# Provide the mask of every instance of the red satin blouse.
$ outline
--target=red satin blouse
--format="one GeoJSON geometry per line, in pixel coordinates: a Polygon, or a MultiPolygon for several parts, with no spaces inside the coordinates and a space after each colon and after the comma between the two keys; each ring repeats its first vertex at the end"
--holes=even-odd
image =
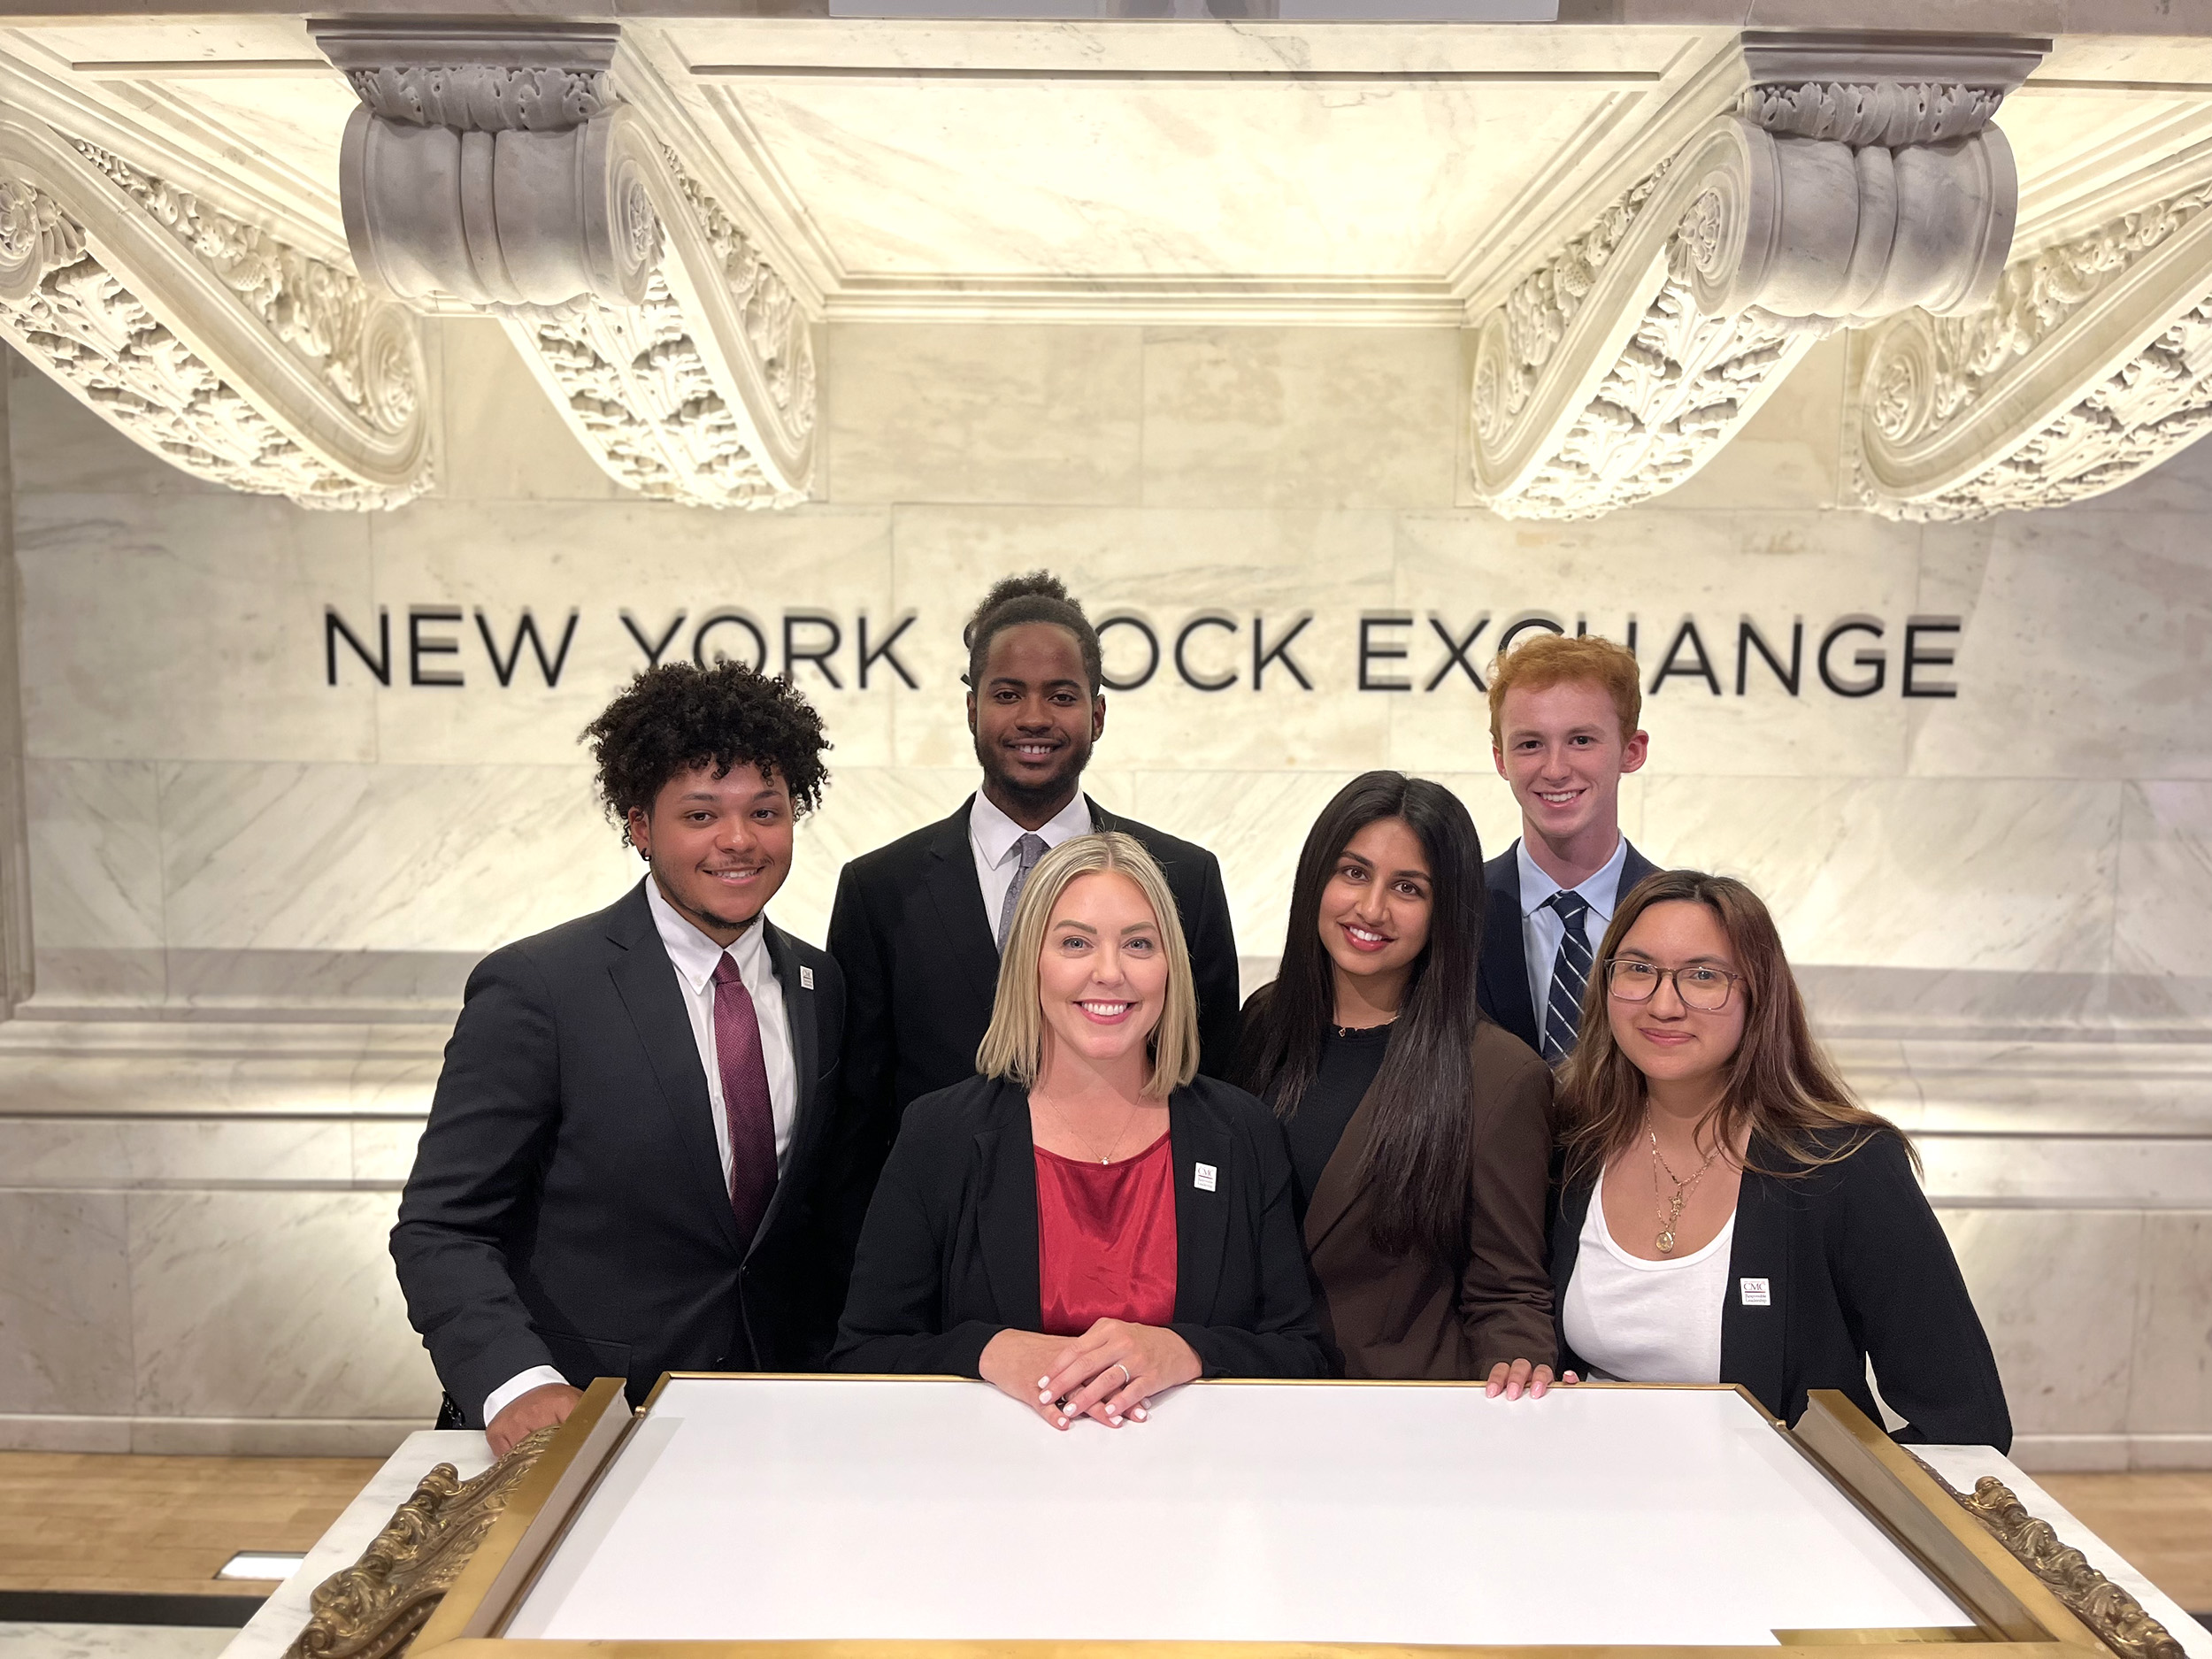
{"type": "Polygon", "coordinates": [[[1101,1317],[1153,1325],[1167,1325],[1173,1318],[1178,1262],[1171,1137],[1164,1133],[1144,1152],[1118,1164],[1102,1164],[1034,1148],[1039,1223],[1039,1264],[1043,1333],[1053,1335],[1079,1336],[1101,1317]]]}

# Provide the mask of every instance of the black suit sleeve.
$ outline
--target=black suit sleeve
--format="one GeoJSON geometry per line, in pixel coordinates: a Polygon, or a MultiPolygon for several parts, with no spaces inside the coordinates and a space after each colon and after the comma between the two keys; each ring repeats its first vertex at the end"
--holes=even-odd
{"type": "Polygon", "coordinates": [[[2010,1448],[2011,1424],[1993,1355],[1950,1247],[1912,1171],[1904,1141],[1885,1133],[1865,1143],[1837,1169],[1837,1202],[1829,1240],[1833,1277],[1852,1335],[1871,1361],[1882,1397],[1908,1424],[1896,1436],[1907,1443],[1991,1444],[2002,1453],[2010,1448]]]}
{"type": "Polygon", "coordinates": [[[442,1381],[472,1427],[491,1392],[525,1371],[554,1361],[533,1326],[509,1271],[504,1246],[535,1204],[537,1182],[561,1114],[558,1045],[551,1000],[541,976],[525,954],[511,948],[486,958],[471,975],[389,1243],[412,1325],[423,1338],[442,1381]]]}
{"type": "Polygon", "coordinates": [[[959,1202],[956,1177],[935,1157],[926,1122],[902,1131],[878,1183],[862,1230],[842,1320],[830,1363],[834,1370],[866,1373],[915,1373],[979,1377],[980,1354],[1004,1325],[971,1319],[941,1332],[946,1239],[942,1236],[959,1202]]]}
{"type": "Polygon", "coordinates": [[[836,1166],[846,1179],[839,1231],[849,1237],[857,1233],[898,1126],[895,1101],[895,1033],[890,994],[891,962],[880,929],[870,911],[865,888],[855,864],[848,864],[841,873],[827,936],[827,949],[841,972],[844,986],[842,1058],[838,1100],[839,1137],[836,1166]]]}
{"type": "Polygon", "coordinates": [[[1305,1249],[1292,1198],[1291,1165],[1281,1129],[1270,1118],[1246,1137],[1252,1153],[1240,1165],[1251,1171],[1249,1198],[1257,1218],[1256,1308],[1249,1326],[1203,1325],[1177,1323],[1171,1327],[1187,1342],[1201,1361],[1203,1377],[1299,1379],[1322,1376],[1327,1368],[1314,1316],[1305,1249]]]}
{"type": "Polygon", "coordinates": [[[1226,1081],[1234,1075],[1240,1033],[1240,977],[1233,923],[1218,860],[1208,853],[1203,860],[1196,903],[1192,913],[1183,916],[1199,1013],[1202,1074],[1226,1081]]]}

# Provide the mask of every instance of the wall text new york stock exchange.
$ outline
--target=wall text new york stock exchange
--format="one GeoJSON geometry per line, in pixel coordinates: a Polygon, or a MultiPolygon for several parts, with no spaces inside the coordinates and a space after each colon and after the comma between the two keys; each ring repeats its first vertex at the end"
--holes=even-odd
{"type": "MultiPolygon", "coordinates": [[[[1308,611],[1284,615],[1210,608],[1171,618],[1122,610],[1098,621],[1108,690],[1130,695],[1159,686],[1293,695],[1330,690],[1417,695],[1487,690],[1485,673],[1496,655],[1532,631],[1605,634],[1624,642],[1647,667],[1647,694],[1930,698],[1955,698],[1954,668],[1963,623],[1957,616],[1677,615],[1669,619],[1575,612],[1395,610],[1331,616],[1308,611]]],[[[923,687],[914,665],[925,623],[912,610],[893,618],[813,608],[757,611],[726,607],[666,614],[506,611],[433,603],[349,616],[334,605],[324,611],[326,684],[434,689],[490,684],[505,690],[558,687],[580,639],[608,645],[628,668],[687,659],[703,666],[727,659],[838,691],[923,687]]]]}

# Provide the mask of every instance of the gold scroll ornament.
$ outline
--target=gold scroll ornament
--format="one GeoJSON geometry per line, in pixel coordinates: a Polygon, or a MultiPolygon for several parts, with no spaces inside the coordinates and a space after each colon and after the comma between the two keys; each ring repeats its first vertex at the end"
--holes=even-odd
{"type": "Polygon", "coordinates": [[[1993,1475],[1979,1478],[1971,1494],[1961,1494],[1932,1470],[1937,1481],[2012,1555],[2031,1571],[2121,1659],[2186,1659],[2182,1645],[2132,1595],[2091,1564],[2079,1550],[2061,1542],[2051,1525],[2032,1516],[2011,1490],[1993,1475]]]}
{"type": "Polygon", "coordinates": [[[327,1578],[313,1594],[310,1620],[287,1650],[285,1659],[391,1659],[403,1652],[451,1587],[524,1478],[552,1440],[558,1425],[548,1425],[526,1437],[489,1469],[464,1482],[452,1463],[438,1463],[420,1482],[357,1563],[327,1578]]]}

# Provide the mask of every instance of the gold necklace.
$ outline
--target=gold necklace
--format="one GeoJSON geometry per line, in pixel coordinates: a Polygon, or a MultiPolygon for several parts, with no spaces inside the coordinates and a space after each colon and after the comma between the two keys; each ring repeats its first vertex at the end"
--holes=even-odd
{"type": "Polygon", "coordinates": [[[1655,1244],[1662,1256],[1671,1254],[1675,1245],[1675,1231],[1686,1202],[1717,1157],[1720,1148],[1717,1144],[1687,1180],[1675,1176],[1658,1150],[1655,1129],[1650,1127],[1648,1106],[1647,1113],[1647,1134],[1653,1164],[1655,1202],[1664,1206],[1666,1212],[1661,1221],[1655,1244]],[[1676,1189],[1671,1200],[1659,1199],[1659,1181],[1662,1170],[1676,1189]]]}
{"type": "Polygon", "coordinates": [[[1094,1144],[1077,1129],[1071,1118],[1056,1102],[1050,1102],[1053,1110],[1071,1133],[1102,1166],[1110,1164],[1112,1153],[1118,1150],[1141,1107],[1141,1102],[1133,1106],[1105,1155],[1098,1155],[1094,1144]]]}

